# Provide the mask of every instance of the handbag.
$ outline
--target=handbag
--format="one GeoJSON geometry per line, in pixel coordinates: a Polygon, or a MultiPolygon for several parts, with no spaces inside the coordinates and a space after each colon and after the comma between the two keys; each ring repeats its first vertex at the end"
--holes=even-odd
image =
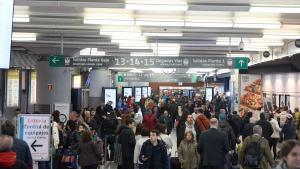
{"type": "Polygon", "coordinates": [[[77,169],[78,167],[78,161],[77,154],[71,150],[68,149],[64,151],[62,158],[62,165],[68,168],[77,169]]]}

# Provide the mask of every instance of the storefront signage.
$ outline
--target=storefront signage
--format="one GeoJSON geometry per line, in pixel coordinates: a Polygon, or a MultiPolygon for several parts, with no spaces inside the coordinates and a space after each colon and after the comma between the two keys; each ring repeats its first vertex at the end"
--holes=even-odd
{"type": "Polygon", "coordinates": [[[117,67],[148,68],[229,68],[244,69],[248,67],[248,62],[244,62],[249,58],[240,58],[218,57],[112,57],[114,56],[108,57],[75,57],[71,58],[71,57],[50,56],[49,61],[49,65],[52,67],[117,67]],[[241,65],[236,65],[237,62],[241,65]]]}
{"type": "Polygon", "coordinates": [[[19,116],[18,117],[18,138],[25,141],[29,146],[33,161],[49,161],[50,154],[50,150],[51,120],[51,115],[41,114],[23,114],[19,116]]]}

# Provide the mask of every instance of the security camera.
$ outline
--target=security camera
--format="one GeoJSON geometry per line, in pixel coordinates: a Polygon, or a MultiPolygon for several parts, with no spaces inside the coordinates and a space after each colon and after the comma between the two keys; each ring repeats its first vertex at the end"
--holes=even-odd
{"type": "Polygon", "coordinates": [[[239,50],[242,51],[244,50],[244,46],[245,46],[242,38],[239,44],[239,50]]]}

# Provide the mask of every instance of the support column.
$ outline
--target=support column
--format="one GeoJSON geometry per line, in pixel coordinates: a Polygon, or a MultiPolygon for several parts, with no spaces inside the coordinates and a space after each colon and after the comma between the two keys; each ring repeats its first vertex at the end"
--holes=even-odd
{"type": "Polygon", "coordinates": [[[231,111],[235,111],[234,110],[238,111],[239,107],[239,103],[240,99],[239,98],[240,96],[239,91],[240,91],[239,87],[240,85],[239,70],[233,69],[231,71],[230,85],[229,86],[231,97],[231,111]]]}
{"type": "Polygon", "coordinates": [[[95,108],[101,104],[99,103],[104,103],[104,100],[101,98],[102,94],[102,88],[105,87],[113,87],[112,80],[112,75],[110,70],[106,69],[93,69],[91,72],[90,76],[91,76],[90,90],[89,99],[89,106],[95,108]]]}
{"type": "Polygon", "coordinates": [[[49,67],[49,62],[47,61],[39,61],[37,64],[36,68],[37,74],[37,101],[36,99],[37,104],[47,104],[60,103],[64,103],[71,104],[71,73],[70,68],[53,67],[49,67]],[[48,84],[53,86],[52,90],[48,90],[48,84]]]}

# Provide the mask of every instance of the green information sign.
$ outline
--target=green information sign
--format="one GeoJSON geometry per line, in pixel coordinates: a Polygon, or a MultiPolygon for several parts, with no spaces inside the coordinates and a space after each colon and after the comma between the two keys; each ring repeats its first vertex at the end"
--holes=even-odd
{"type": "Polygon", "coordinates": [[[52,67],[63,67],[65,63],[64,62],[64,58],[62,56],[56,55],[50,55],[49,60],[49,66],[52,67]]]}
{"type": "Polygon", "coordinates": [[[122,75],[118,75],[118,82],[124,82],[124,77],[122,75]]]}
{"type": "Polygon", "coordinates": [[[234,61],[234,68],[237,69],[248,69],[248,62],[249,58],[245,57],[241,57],[239,58],[235,58],[234,61]]]}

